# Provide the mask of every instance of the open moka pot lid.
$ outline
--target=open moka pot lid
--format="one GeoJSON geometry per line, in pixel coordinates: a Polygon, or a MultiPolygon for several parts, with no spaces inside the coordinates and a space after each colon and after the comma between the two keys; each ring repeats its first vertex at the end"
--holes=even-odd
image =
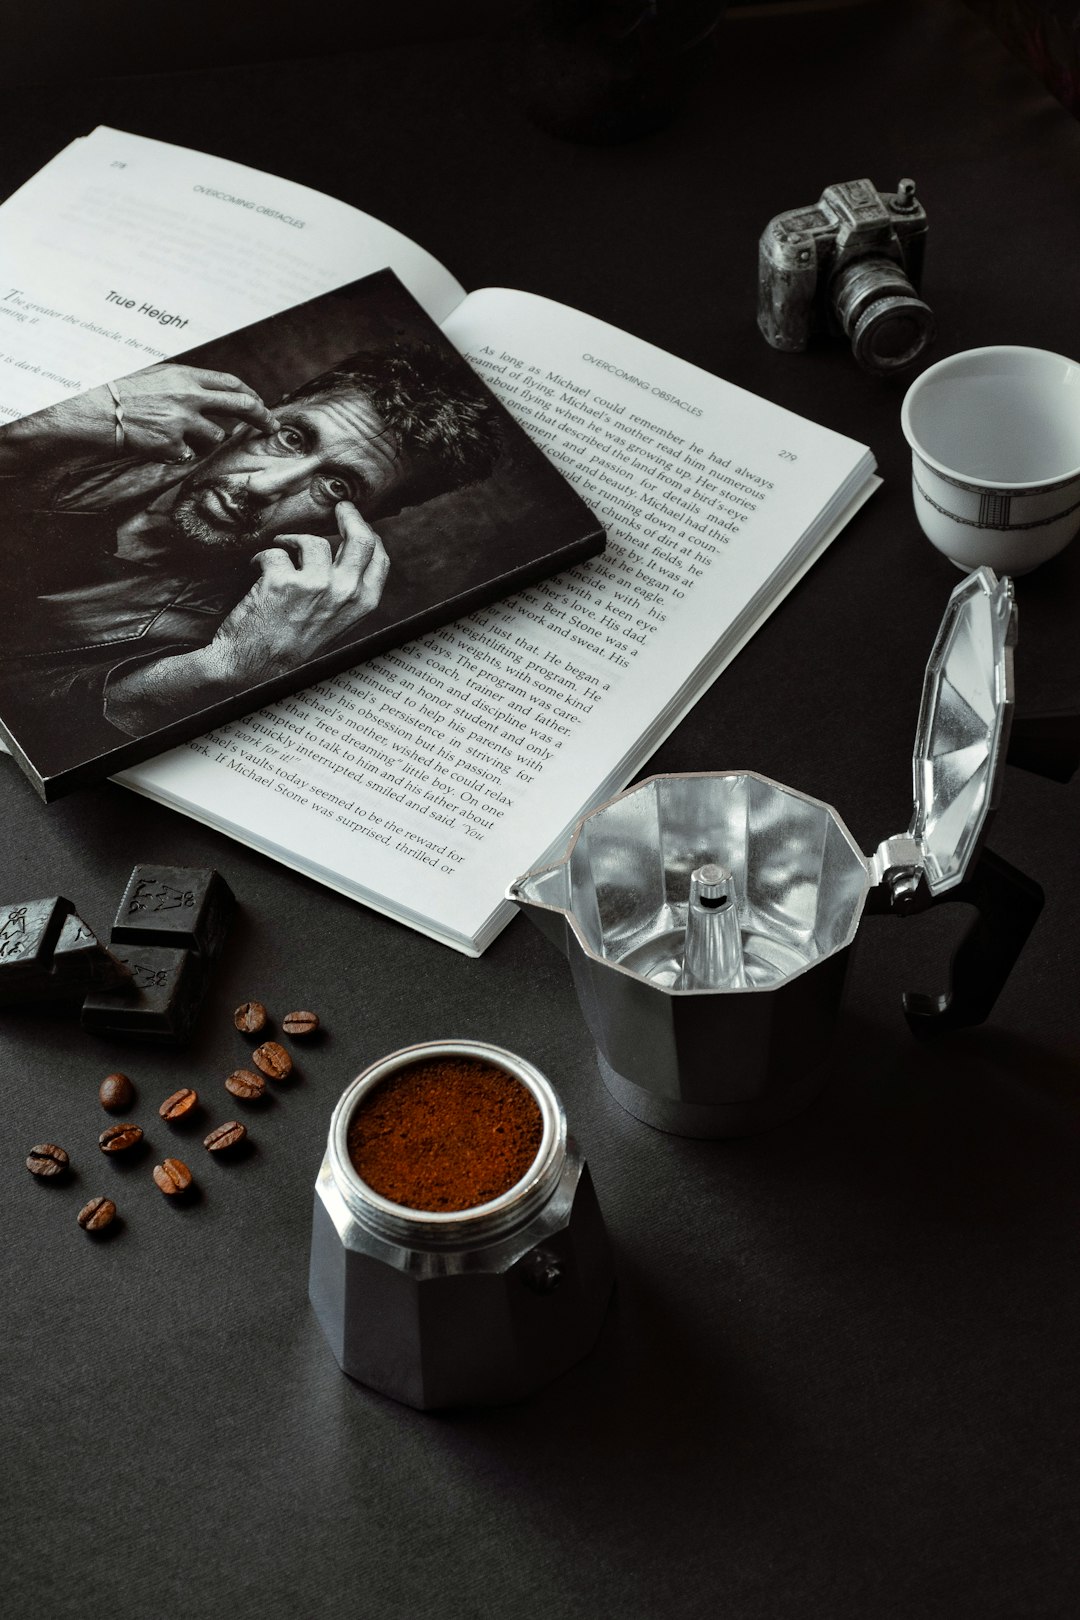
{"type": "MultiPolygon", "coordinates": [[[[750,770],[653,776],[582,817],[561,860],[525,875],[507,891],[568,957],[608,1088],[637,1116],[661,1128],[696,1135],[723,1135],[761,1128],[797,1111],[821,1085],[851,943],[865,909],[904,913],[956,897],[981,902],[969,890],[989,816],[998,800],[1012,711],[1016,615],[1011,582],[981,567],[953,591],[927,666],[913,757],[914,803],[909,827],[864,855],[834,807],[750,770]]],[[[973,1003],[992,1001],[1018,952],[1014,944],[991,949],[984,938],[975,1000],[965,1008],[951,995],[907,1009],[913,1021],[974,1022],[973,1003]]]]}

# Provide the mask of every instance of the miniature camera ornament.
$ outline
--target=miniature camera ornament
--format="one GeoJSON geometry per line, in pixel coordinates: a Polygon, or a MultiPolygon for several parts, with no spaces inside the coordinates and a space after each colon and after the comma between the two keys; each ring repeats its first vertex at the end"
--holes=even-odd
{"type": "Polygon", "coordinates": [[[772,347],[792,353],[805,350],[813,333],[824,331],[849,338],[855,359],[865,370],[886,376],[907,368],[922,354],[936,332],[931,310],[919,295],[928,226],[925,210],[916,198],[914,181],[902,178],[895,193],[879,193],[871,181],[864,179],[827,186],[818,204],[790,210],[774,217],[765,228],[759,243],[758,325],[772,347]]]}
{"type": "Polygon", "coordinates": [[[567,956],[606,1087],[629,1112],[652,1126],[684,1136],[719,1137],[761,1130],[790,1117],[808,1103],[825,1080],[850,951],[864,911],[902,915],[951,900],[974,904],[979,918],[956,954],[948,994],[905,997],[907,1020],[919,1035],[976,1023],[986,1017],[1043,905],[1040,888],[980,845],[999,792],[1013,705],[1012,664],[1016,614],[1011,583],[983,567],[954,589],[927,667],[913,756],[914,806],[907,832],[886,838],[872,855],[863,854],[834,807],[750,770],[649,777],[580,820],[564,859],[523,876],[507,893],[567,956]]]}

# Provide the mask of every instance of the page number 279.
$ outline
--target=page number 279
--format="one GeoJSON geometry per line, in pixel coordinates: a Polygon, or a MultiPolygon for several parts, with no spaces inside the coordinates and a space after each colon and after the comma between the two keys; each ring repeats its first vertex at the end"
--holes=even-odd
{"type": "Polygon", "coordinates": [[[798,459],[797,454],[786,449],[781,449],[779,452],[779,458],[787,461],[794,462],[798,459]]]}

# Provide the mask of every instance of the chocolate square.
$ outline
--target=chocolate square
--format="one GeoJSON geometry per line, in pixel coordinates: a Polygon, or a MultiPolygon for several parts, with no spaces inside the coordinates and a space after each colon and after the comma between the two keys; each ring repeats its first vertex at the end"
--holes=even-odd
{"type": "Polygon", "coordinates": [[[221,875],[211,869],[140,865],[134,867],[122,897],[111,933],[111,943],[197,950],[212,958],[220,952],[235,906],[235,899],[221,875]]]}
{"type": "Polygon", "coordinates": [[[84,1028],[99,1034],[146,1039],[164,1044],[179,1044],[188,1039],[200,1006],[206,980],[202,957],[182,949],[137,946],[114,949],[113,954],[131,974],[131,988],[125,985],[113,990],[96,990],[85,998],[81,1020],[84,1028]]]}

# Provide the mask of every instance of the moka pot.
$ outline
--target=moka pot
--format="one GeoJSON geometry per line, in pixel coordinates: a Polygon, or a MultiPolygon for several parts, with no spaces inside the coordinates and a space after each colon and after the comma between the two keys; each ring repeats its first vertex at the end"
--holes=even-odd
{"type": "Polygon", "coordinates": [[[927,667],[913,757],[914,803],[910,827],[863,854],[834,807],[750,770],[653,776],[617,796],[579,820],[563,859],[522,876],[507,892],[566,956],[607,1089],[636,1117],[667,1132],[715,1138],[763,1129],[798,1113],[824,1083],[850,952],[864,912],[907,913],[956,899],[975,904],[979,919],[954,958],[952,987],[940,997],[905,997],[907,1020],[921,1034],[985,1019],[1042,907],[1042,890],[981,846],[1000,789],[1012,712],[1016,614],[1011,582],[981,567],[954,589],[927,667]]]}

